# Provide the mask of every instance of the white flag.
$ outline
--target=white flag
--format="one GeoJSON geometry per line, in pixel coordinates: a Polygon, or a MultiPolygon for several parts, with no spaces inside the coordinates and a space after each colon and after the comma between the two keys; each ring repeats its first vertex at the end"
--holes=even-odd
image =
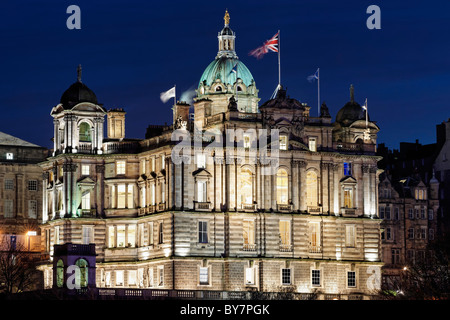
{"type": "Polygon", "coordinates": [[[174,98],[175,96],[175,87],[172,88],[165,92],[163,92],[160,94],[160,98],[164,104],[165,103],[171,98],[174,98]]]}
{"type": "Polygon", "coordinates": [[[361,107],[365,110],[367,110],[367,99],[366,97],[365,104],[361,107]]]}

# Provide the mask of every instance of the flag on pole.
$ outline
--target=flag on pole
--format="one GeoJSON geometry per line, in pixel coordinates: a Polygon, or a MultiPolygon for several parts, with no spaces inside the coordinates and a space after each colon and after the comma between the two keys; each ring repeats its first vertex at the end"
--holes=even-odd
{"type": "Polygon", "coordinates": [[[270,51],[279,53],[279,51],[278,47],[279,43],[279,32],[277,32],[273,37],[265,42],[262,46],[255,49],[249,52],[249,55],[254,56],[258,59],[262,58],[262,56],[270,51]]]}
{"type": "Polygon", "coordinates": [[[362,107],[363,109],[367,111],[367,97],[365,100],[365,103],[362,107]]]}
{"type": "Polygon", "coordinates": [[[165,103],[171,98],[175,98],[175,85],[174,87],[165,92],[163,92],[160,94],[160,98],[163,103],[165,103]]]}
{"type": "Polygon", "coordinates": [[[231,69],[230,74],[233,73],[237,74],[237,67],[238,63],[236,63],[234,67],[231,69]]]}
{"type": "Polygon", "coordinates": [[[319,69],[317,69],[317,70],[314,74],[307,77],[307,80],[310,82],[312,82],[319,79],[319,69]]]}

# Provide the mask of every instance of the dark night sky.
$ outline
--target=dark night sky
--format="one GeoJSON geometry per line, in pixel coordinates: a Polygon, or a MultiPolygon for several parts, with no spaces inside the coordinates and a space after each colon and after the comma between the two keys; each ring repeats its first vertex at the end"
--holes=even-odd
{"type": "Polygon", "coordinates": [[[423,1],[374,0],[337,1],[333,0],[287,1],[85,1],[2,1],[0,5],[0,106],[1,110],[0,131],[46,147],[52,147],[53,125],[49,110],[59,102],[62,93],[76,80],[76,68],[80,63],[83,68],[82,81],[96,93],[98,100],[107,108],[122,107],[127,111],[126,134],[127,138],[143,138],[147,125],[171,123],[171,103],[162,104],[159,94],[177,84],[177,98],[184,92],[197,87],[201,74],[217,53],[217,33],[222,29],[224,12],[227,7],[231,17],[230,26],[236,33],[236,50],[239,57],[253,74],[262,103],[270,98],[278,82],[277,54],[268,52],[260,61],[247,54],[281,29],[281,81],[290,96],[310,105],[313,116],[317,115],[317,85],[305,79],[320,67],[321,100],[326,102],[334,119],[337,112],[349,99],[349,85],[355,85],[355,98],[361,105],[367,97],[370,117],[381,127],[378,141],[396,149],[402,141],[414,142],[417,138],[422,144],[435,143],[435,126],[450,117],[448,103],[450,99],[450,1],[423,1]],[[81,30],[70,30],[66,28],[67,6],[75,4],[81,8],[81,30]],[[367,7],[376,3],[381,9],[381,30],[370,30],[366,27],[367,7]]]}

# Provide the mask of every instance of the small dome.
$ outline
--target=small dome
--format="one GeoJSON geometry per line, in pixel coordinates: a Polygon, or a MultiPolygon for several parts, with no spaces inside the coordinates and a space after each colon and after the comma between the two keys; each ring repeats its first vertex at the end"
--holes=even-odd
{"type": "Polygon", "coordinates": [[[70,109],[77,104],[83,102],[89,102],[94,104],[98,104],[97,98],[94,92],[90,89],[84,84],[79,81],[77,81],[68,88],[63,94],[59,102],[63,105],[64,109],[70,109]]]}
{"type": "Polygon", "coordinates": [[[219,57],[210,63],[203,73],[200,80],[199,85],[203,83],[209,87],[215,80],[219,78],[224,84],[229,84],[233,85],[236,81],[236,73],[231,71],[237,62],[237,75],[243,82],[247,87],[251,85],[252,81],[254,81],[253,77],[249,70],[242,62],[235,58],[219,57]]]}
{"type": "Polygon", "coordinates": [[[227,26],[225,26],[220,33],[220,35],[234,35],[233,31],[227,26]]]}
{"type": "Polygon", "coordinates": [[[336,118],[336,122],[340,122],[341,123],[346,122],[350,122],[351,123],[358,120],[365,120],[365,110],[357,103],[353,101],[354,102],[349,102],[342,108],[338,111],[336,118]]]}

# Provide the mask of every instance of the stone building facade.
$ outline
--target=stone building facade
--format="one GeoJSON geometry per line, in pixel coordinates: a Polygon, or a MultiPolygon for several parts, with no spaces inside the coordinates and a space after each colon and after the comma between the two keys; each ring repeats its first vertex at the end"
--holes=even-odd
{"type": "Polygon", "coordinates": [[[59,104],[52,109],[56,136],[53,156],[40,164],[44,172],[44,192],[42,220],[42,248],[51,258],[41,266],[46,288],[53,284],[52,257],[55,244],[96,244],[96,286],[103,288],[145,288],[152,289],[245,291],[249,290],[272,291],[288,288],[301,293],[321,292],[328,295],[340,295],[345,298],[369,296],[380,283],[381,253],[380,223],[377,197],[378,175],[376,150],[377,126],[374,121],[366,121],[365,111],[355,100],[352,86],[349,102],[340,109],[334,123],[326,105],[322,104],[320,117],[310,117],[308,105],[288,96],[282,87],[276,97],[258,106],[260,100],[253,76],[235,53],[235,35],[226,16],[224,29],[218,35],[219,53],[202,75],[195,100],[193,120],[189,114],[189,105],[183,102],[176,103],[172,126],[149,127],[144,140],[129,140],[124,137],[125,114],[123,110],[107,110],[99,104],[94,93],[78,79],[63,95],[59,104]],[[107,115],[107,138],[103,139],[103,122],[107,115]],[[238,77],[232,70],[236,65],[238,77]]]}
{"type": "Polygon", "coordinates": [[[47,149],[7,134],[0,132],[0,245],[1,249],[10,248],[11,245],[17,249],[35,251],[40,251],[40,234],[39,224],[42,220],[42,194],[43,190],[42,179],[43,169],[36,164],[46,159],[48,153],[47,149]]]}

